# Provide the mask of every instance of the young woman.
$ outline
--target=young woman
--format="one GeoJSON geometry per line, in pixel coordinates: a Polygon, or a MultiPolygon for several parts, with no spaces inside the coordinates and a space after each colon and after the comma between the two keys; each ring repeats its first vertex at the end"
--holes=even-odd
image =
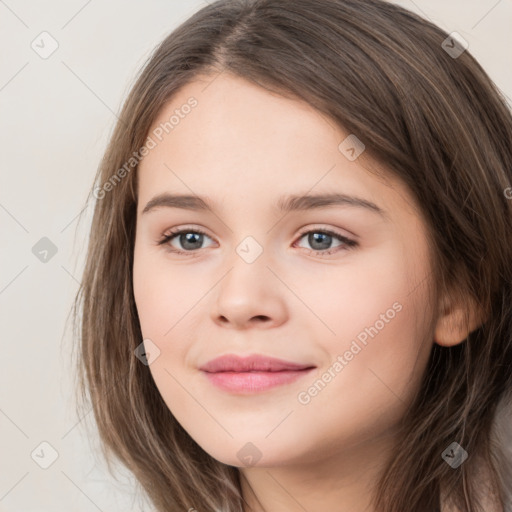
{"type": "Polygon", "coordinates": [[[128,96],[91,192],[96,201],[85,271],[74,307],[79,333],[80,398],[89,394],[107,462],[114,456],[132,471],[158,511],[278,512],[332,510],[359,512],[505,511],[510,510],[510,433],[512,333],[512,117],[506,101],[463,43],[434,25],[396,5],[377,0],[220,0],[200,10],[170,34],[155,51],[128,96]]]}

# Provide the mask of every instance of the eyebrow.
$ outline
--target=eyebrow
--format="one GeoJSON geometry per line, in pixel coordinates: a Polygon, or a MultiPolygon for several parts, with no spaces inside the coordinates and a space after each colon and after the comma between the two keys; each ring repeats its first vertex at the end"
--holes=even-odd
{"type": "MultiPolygon", "coordinates": [[[[280,212],[304,211],[333,206],[348,206],[362,208],[366,209],[387,218],[387,213],[373,202],[360,198],[340,193],[323,193],[325,194],[307,195],[292,195],[280,198],[275,207],[280,212]]],[[[176,208],[198,211],[209,210],[215,210],[214,206],[209,198],[195,195],[180,195],[163,193],[156,196],[149,201],[141,213],[144,214],[161,207],[176,208]]]]}

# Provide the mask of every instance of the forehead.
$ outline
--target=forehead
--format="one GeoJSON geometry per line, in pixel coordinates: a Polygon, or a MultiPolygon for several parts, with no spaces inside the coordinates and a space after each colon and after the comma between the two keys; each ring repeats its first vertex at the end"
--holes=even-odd
{"type": "Polygon", "coordinates": [[[148,133],[155,145],[142,160],[139,169],[139,185],[140,211],[153,195],[166,191],[184,194],[206,195],[223,200],[228,197],[242,205],[256,198],[260,202],[291,194],[335,192],[363,196],[389,210],[400,196],[411,207],[412,199],[405,188],[388,173],[384,173],[385,181],[368,171],[368,164],[382,170],[377,163],[366,157],[364,151],[354,160],[346,157],[346,142],[354,136],[340,127],[330,119],[305,102],[284,97],[228,73],[200,77],[182,88],[164,105],[148,133]]]}
{"type": "Polygon", "coordinates": [[[283,97],[236,76],[223,72],[220,76],[202,77],[180,89],[162,109],[153,124],[152,131],[163,125],[175,115],[172,129],[168,128],[168,133],[161,134],[166,140],[177,145],[182,142],[186,142],[187,146],[194,145],[198,150],[191,158],[198,157],[213,150],[217,153],[222,153],[224,160],[238,158],[249,162],[253,155],[260,157],[260,162],[266,162],[265,153],[272,151],[272,160],[279,156],[278,147],[288,152],[287,159],[293,158],[294,153],[324,152],[336,150],[336,140],[342,135],[332,122],[305,102],[283,97]],[[192,109],[185,107],[192,99],[197,103],[192,109]],[[182,115],[180,111],[189,112],[182,115]]]}

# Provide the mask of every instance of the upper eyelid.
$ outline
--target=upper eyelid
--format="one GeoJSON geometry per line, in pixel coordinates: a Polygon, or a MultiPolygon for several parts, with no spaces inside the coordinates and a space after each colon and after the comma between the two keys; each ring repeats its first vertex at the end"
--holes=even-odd
{"type": "MultiPolygon", "coordinates": [[[[295,240],[299,240],[307,234],[313,232],[323,232],[340,239],[343,243],[343,238],[348,242],[355,244],[359,244],[358,240],[358,236],[352,234],[348,235],[337,232],[338,228],[334,228],[322,226],[307,226],[300,229],[298,234],[295,240]]],[[[197,232],[205,235],[217,243],[214,237],[208,234],[206,229],[192,226],[185,225],[184,227],[179,227],[168,230],[162,235],[162,241],[169,237],[172,239],[185,232],[197,232]]],[[[189,251],[193,253],[197,251],[189,251]]]]}
{"type": "MultiPolygon", "coordinates": [[[[337,235],[338,236],[352,239],[357,240],[359,237],[353,233],[345,234],[337,232],[339,228],[328,227],[317,225],[307,226],[299,230],[298,236],[302,236],[312,231],[327,231],[337,235]]],[[[194,232],[200,232],[213,239],[215,238],[208,234],[206,229],[201,227],[184,225],[184,227],[171,228],[165,231],[162,236],[164,237],[179,234],[185,231],[194,232]]]]}

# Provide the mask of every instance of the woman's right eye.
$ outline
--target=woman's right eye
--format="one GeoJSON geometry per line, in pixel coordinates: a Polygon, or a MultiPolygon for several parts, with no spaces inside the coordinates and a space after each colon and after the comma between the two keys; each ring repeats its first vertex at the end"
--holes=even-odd
{"type": "Polygon", "coordinates": [[[172,231],[165,235],[163,237],[158,243],[160,245],[167,245],[169,250],[176,253],[183,254],[194,252],[202,247],[195,247],[195,245],[202,245],[201,243],[205,237],[210,238],[204,231],[196,228],[192,229],[183,229],[172,231]],[[172,246],[171,243],[176,238],[183,247],[189,246],[187,250],[178,249],[172,246]]]}

